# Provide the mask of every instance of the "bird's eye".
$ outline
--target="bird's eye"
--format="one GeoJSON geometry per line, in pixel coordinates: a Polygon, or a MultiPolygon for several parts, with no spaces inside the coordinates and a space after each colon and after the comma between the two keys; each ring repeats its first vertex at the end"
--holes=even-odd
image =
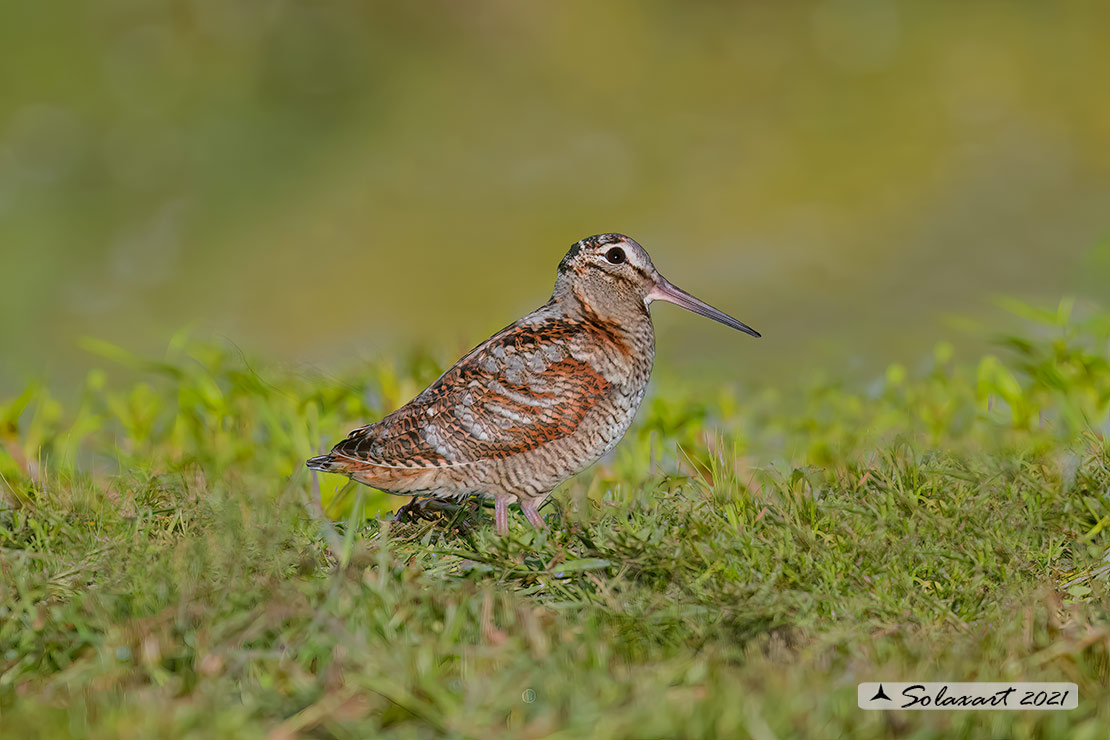
{"type": "Polygon", "coordinates": [[[625,254],[623,250],[615,246],[606,253],[606,258],[610,264],[622,264],[625,260],[625,254]]]}

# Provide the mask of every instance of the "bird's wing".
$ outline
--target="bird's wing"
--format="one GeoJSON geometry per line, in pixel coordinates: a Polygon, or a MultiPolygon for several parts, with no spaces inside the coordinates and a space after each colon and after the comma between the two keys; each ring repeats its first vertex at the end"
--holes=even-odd
{"type": "Polygon", "coordinates": [[[589,335],[605,331],[595,324],[556,317],[536,322],[511,325],[477,347],[408,404],[378,422],[355,430],[334,448],[330,455],[383,468],[420,469],[458,466],[515,455],[574,433],[589,409],[610,390],[610,382],[588,362],[573,355],[571,348],[607,339],[589,335]]]}

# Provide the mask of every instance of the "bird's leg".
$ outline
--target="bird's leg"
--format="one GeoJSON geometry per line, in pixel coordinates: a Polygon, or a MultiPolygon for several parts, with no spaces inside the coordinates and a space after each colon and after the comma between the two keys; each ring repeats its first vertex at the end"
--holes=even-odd
{"type": "Polygon", "coordinates": [[[539,513],[536,501],[530,500],[521,500],[520,504],[522,512],[530,523],[537,529],[546,529],[547,525],[539,513]]]}
{"type": "Polygon", "coordinates": [[[495,498],[495,530],[498,535],[507,535],[509,531],[508,520],[508,508],[509,500],[505,497],[499,496],[495,498]]]}

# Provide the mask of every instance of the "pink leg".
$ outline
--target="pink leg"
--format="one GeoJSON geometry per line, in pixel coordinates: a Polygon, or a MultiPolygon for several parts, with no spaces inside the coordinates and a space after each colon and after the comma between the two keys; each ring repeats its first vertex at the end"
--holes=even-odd
{"type": "Polygon", "coordinates": [[[509,501],[506,497],[495,497],[495,530],[498,535],[507,535],[509,531],[508,520],[508,507],[509,501]]]}
{"type": "Polygon", "coordinates": [[[523,513],[530,523],[537,529],[547,529],[546,523],[538,512],[538,508],[536,502],[531,500],[521,500],[520,505],[523,513]]]}

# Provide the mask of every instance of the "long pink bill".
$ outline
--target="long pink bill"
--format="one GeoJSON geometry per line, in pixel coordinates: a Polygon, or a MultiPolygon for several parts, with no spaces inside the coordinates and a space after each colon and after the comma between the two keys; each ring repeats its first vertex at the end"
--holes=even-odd
{"type": "Polygon", "coordinates": [[[759,333],[747,325],[702,301],[674,285],[660,275],[654,287],[645,298],[648,303],[658,300],[669,302],[682,307],[692,312],[711,319],[755,337],[761,337],[759,333]]]}

